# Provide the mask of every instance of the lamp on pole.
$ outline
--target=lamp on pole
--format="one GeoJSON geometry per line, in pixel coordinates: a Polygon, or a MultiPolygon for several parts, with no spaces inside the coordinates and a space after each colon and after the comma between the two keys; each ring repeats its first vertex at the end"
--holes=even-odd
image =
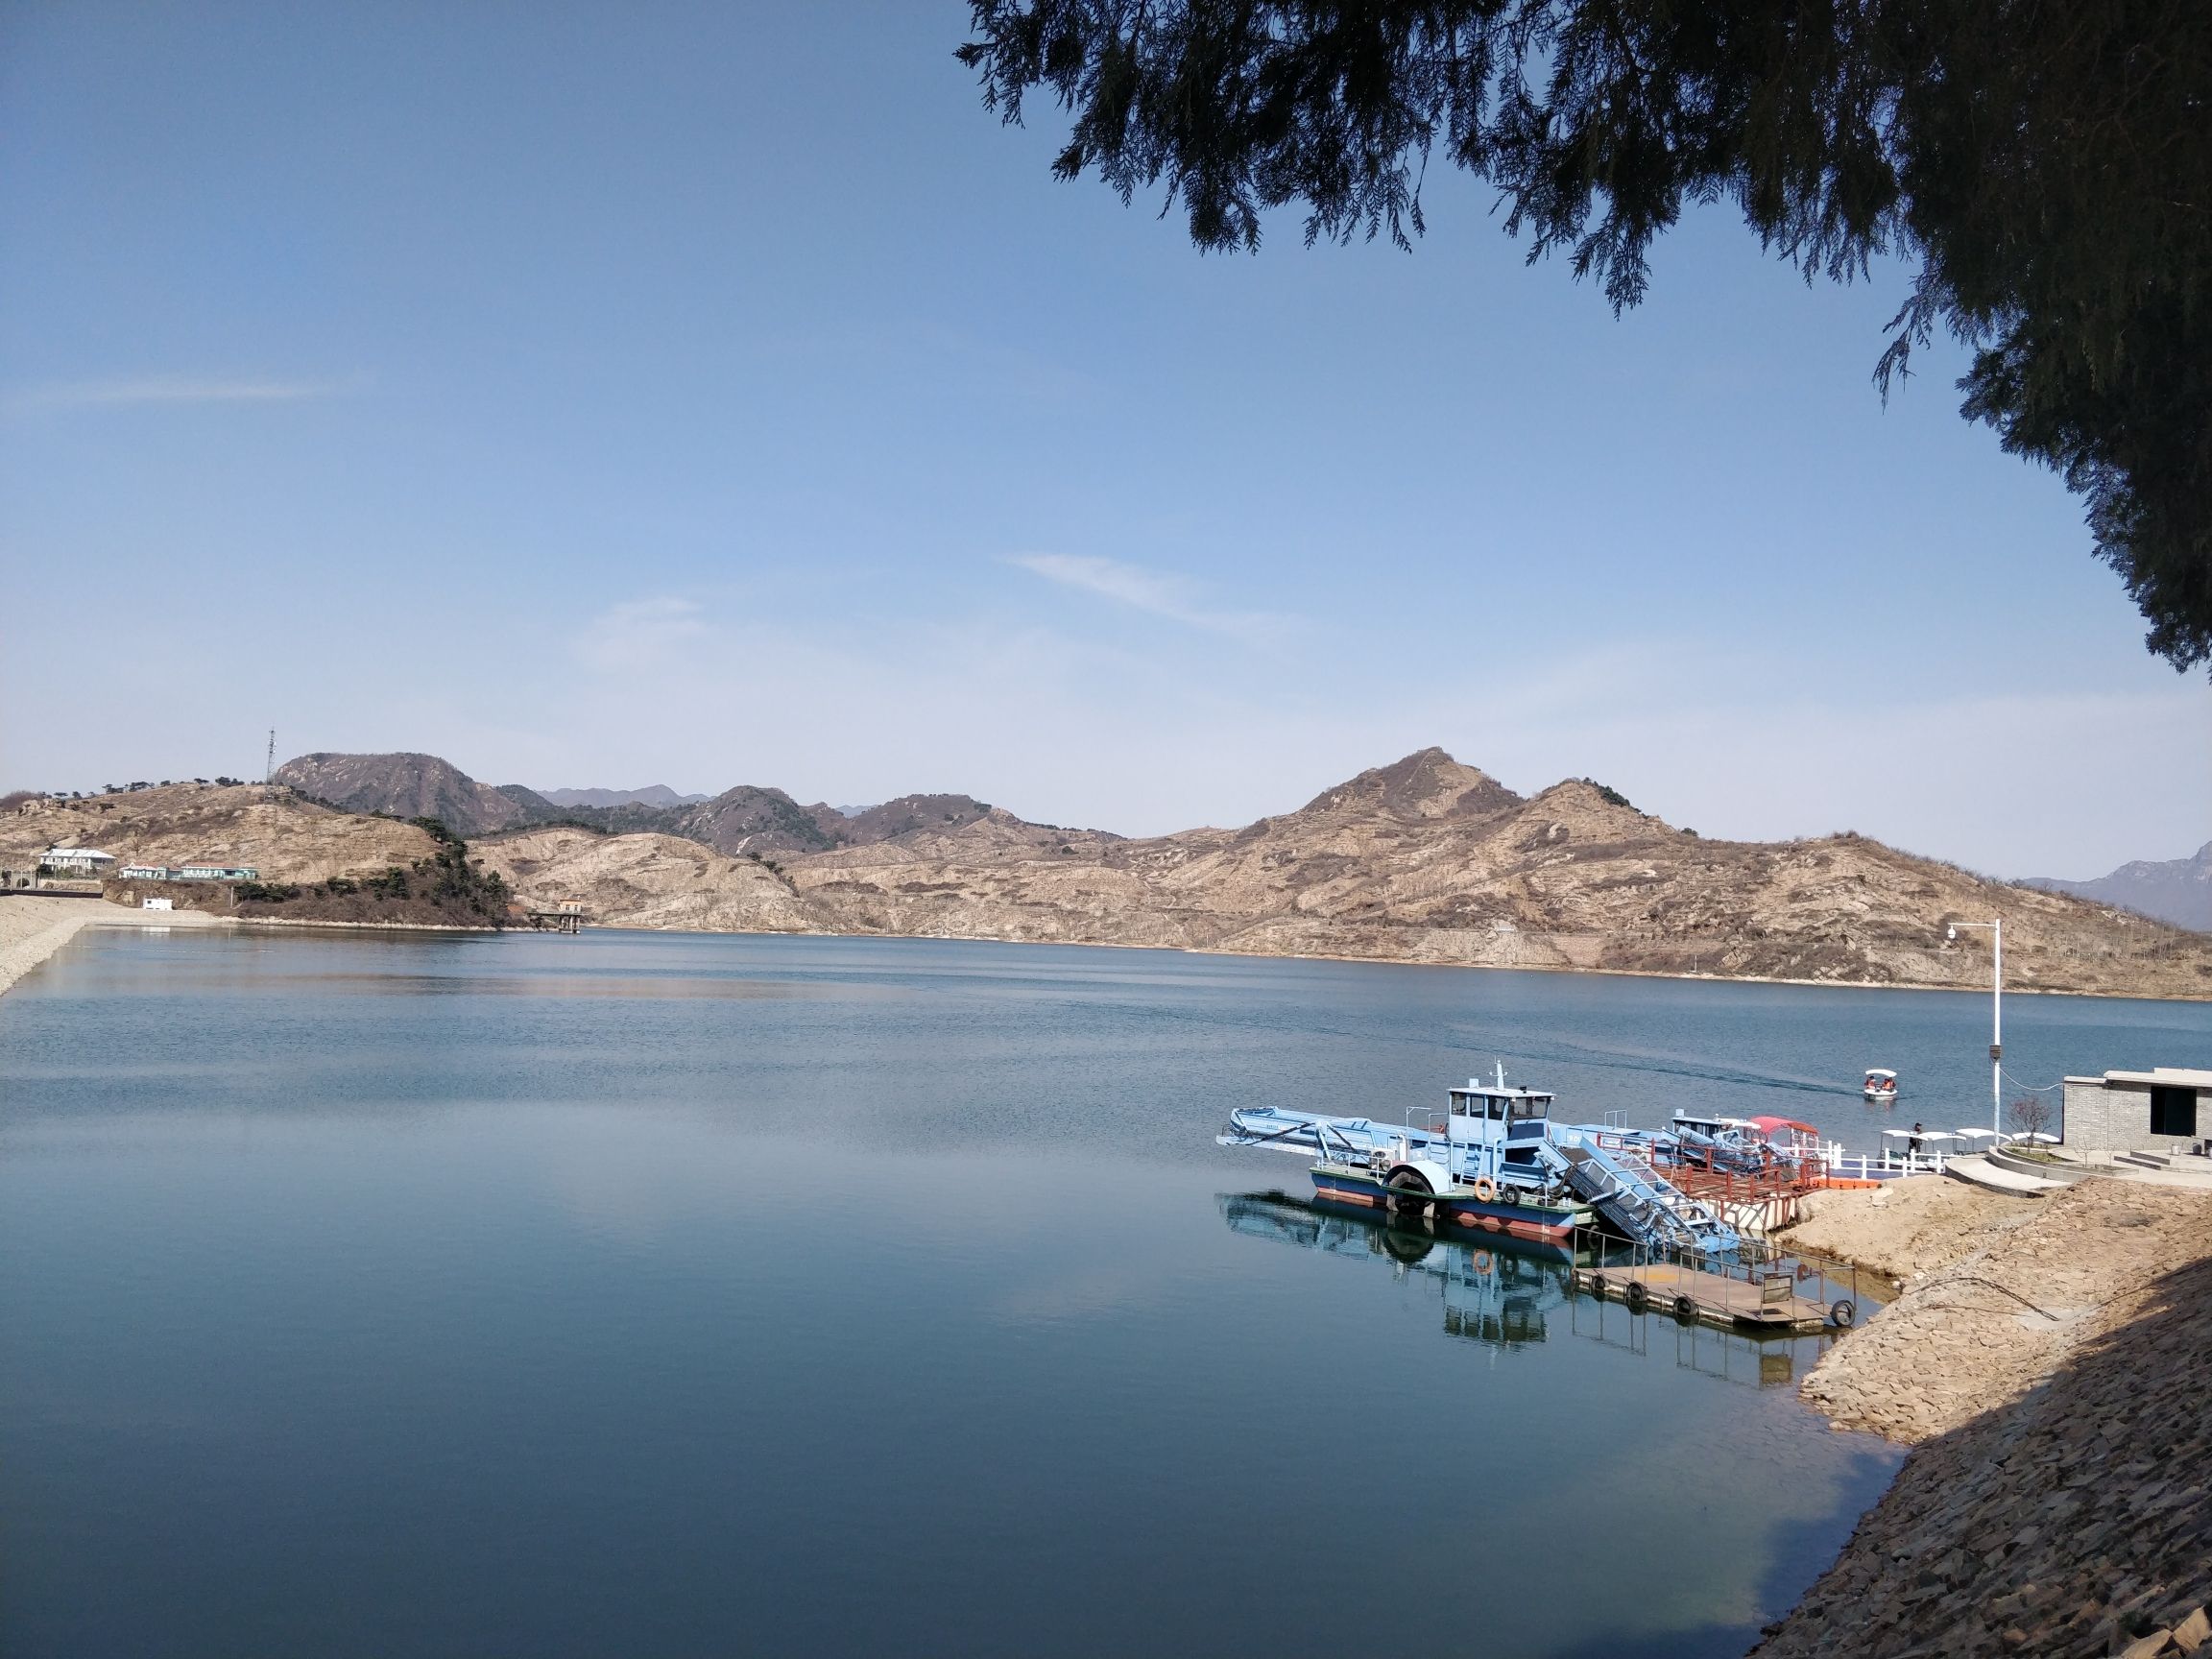
{"type": "Polygon", "coordinates": [[[1992,1038],[1989,1051],[1992,1067],[1993,1131],[2001,1136],[2003,1132],[2002,1110],[2002,1048],[2001,1034],[2002,957],[2002,920],[1998,919],[1985,923],[1960,922],[1948,926],[1946,935],[1948,940],[1957,941],[1960,927],[1986,927],[1993,933],[1992,1038]]]}

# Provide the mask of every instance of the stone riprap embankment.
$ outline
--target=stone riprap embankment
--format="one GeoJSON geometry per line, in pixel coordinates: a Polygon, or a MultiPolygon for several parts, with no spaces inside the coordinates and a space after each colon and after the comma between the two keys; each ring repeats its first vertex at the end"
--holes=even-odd
{"type": "Polygon", "coordinates": [[[1916,1446],[1891,1489],[1863,1521],[1836,1565],[1756,1651],[1765,1659],[1837,1653],[1892,1659],[2014,1654],[2075,1656],[2196,1652],[2209,1631],[2202,1608],[2212,1598],[2212,1430],[2202,1409],[2204,1378],[2212,1373],[2212,1195],[2099,1179],[2032,1201],[1981,1193],[1960,1203],[1931,1178],[1827,1208],[1801,1231],[1823,1249],[1854,1235],[1867,1242],[1875,1214],[1895,1207],[1897,1244],[1858,1258],[1909,1277],[1899,1300],[1829,1354],[1805,1382],[1805,1396],[1842,1426],[1875,1430],[1916,1446]],[[1939,1231],[1927,1223],[1940,1210],[1954,1221],[1952,1260],[1937,1262],[1939,1231]]]}
{"type": "Polygon", "coordinates": [[[84,927],[92,926],[204,926],[221,925],[215,917],[188,912],[162,913],[127,910],[93,899],[67,899],[0,896],[0,994],[7,990],[63,947],[84,927]]]}
{"type": "Polygon", "coordinates": [[[1875,1190],[1842,1190],[1812,1193],[1802,1202],[1802,1220],[1789,1231],[1790,1240],[1798,1247],[1854,1262],[1903,1283],[1995,1243],[2000,1236],[2042,1214],[2038,1199],[2018,1197],[1931,1175],[1891,1182],[1875,1190]]]}

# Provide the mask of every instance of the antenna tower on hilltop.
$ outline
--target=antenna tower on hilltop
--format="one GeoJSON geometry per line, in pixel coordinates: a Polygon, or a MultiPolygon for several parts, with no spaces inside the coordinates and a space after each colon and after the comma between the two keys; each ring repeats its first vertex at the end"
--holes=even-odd
{"type": "Polygon", "coordinates": [[[273,799],[273,780],[275,760],[275,731],[271,728],[268,734],[267,748],[265,760],[264,800],[273,799]]]}

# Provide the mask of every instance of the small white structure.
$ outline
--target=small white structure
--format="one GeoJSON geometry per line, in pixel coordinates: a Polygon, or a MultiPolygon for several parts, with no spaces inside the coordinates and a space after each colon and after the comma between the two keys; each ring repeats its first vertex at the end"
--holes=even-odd
{"type": "Polygon", "coordinates": [[[1941,1173],[1948,1158],[1959,1155],[1951,1143],[1961,1139],[1959,1134],[1932,1129],[1889,1128],[1879,1132],[1883,1142],[1880,1166],[1883,1169],[1909,1173],[1927,1172],[1941,1173]]]}
{"type": "Polygon", "coordinates": [[[177,873],[169,867],[162,865],[131,864],[123,866],[119,873],[122,879],[162,882],[176,878],[177,873]]]}
{"type": "Polygon", "coordinates": [[[38,863],[42,868],[56,872],[90,876],[103,875],[117,862],[113,854],[94,849],[53,847],[39,855],[38,863]]]}
{"type": "Polygon", "coordinates": [[[2212,1070],[2158,1067],[2149,1071],[2112,1070],[2099,1077],[2070,1076],[2064,1080],[2063,1142],[2080,1152],[2185,1151],[2212,1135],[2212,1070]]]}
{"type": "Polygon", "coordinates": [[[150,897],[142,900],[141,908],[147,911],[174,911],[174,900],[168,897],[150,897]]]}

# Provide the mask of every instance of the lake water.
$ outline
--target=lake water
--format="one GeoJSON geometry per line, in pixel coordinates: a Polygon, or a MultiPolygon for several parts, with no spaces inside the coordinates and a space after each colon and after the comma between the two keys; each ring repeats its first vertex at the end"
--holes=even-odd
{"type": "MultiPolygon", "coordinates": [[[[1889,1449],[1826,1429],[1788,1387],[1813,1345],[1759,1353],[1571,1297],[1555,1271],[1447,1247],[1402,1264],[1373,1233],[1238,1195],[1306,1186],[1297,1161],[1212,1144],[1228,1108],[1267,1100],[1390,1115],[1503,1058],[1513,1080],[1559,1090],[1561,1116],[1660,1121],[1678,1104],[1804,1117],[1858,1144],[1882,1121],[1853,1092],[1866,1064],[1907,1074],[1906,1117],[1973,1123],[1985,1107],[1985,999],[954,943],[595,933],[569,938],[90,932],[0,1000],[0,1643],[8,1655],[496,1655],[1334,1653],[1377,1647],[1532,1656],[1736,1654],[1817,1575],[1895,1467],[1889,1449]]],[[[2023,998],[2008,1003],[2008,1066],[2032,1082],[2107,1066],[2204,1063],[2212,1009],[2023,998]]]]}

